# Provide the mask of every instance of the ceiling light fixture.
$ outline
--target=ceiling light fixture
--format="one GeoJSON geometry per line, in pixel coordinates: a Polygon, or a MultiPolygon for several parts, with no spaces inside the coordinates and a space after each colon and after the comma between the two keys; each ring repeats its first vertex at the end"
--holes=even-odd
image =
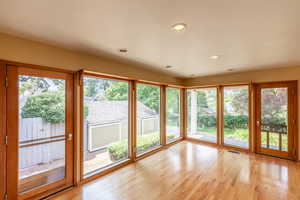
{"type": "Polygon", "coordinates": [[[119,52],[123,53],[127,53],[129,51],[125,48],[121,48],[120,50],[119,48],[119,52]]]}
{"type": "Polygon", "coordinates": [[[186,30],[187,26],[186,24],[182,23],[176,23],[178,24],[174,24],[172,27],[175,32],[184,32],[186,30]]]}
{"type": "Polygon", "coordinates": [[[219,59],[220,56],[218,55],[212,55],[214,56],[210,56],[209,58],[214,60],[219,59]]]}

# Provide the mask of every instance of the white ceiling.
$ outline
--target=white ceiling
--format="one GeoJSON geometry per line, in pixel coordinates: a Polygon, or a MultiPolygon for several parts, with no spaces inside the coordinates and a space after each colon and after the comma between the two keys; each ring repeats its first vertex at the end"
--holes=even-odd
{"type": "Polygon", "coordinates": [[[97,55],[118,59],[122,62],[132,63],[157,70],[165,71],[179,77],[189,77],[193,74],[197,76],[225,73],[232,68],[236,71],[243,71],[253,69],[292,66],[300,66],[300,0],[295,0],[0,0],[0,31],[15,35],[97,55]],[[188,27],[185,33],[176,33],[170,28],[173,24],[181,22],[186,23],[188,27]],[[118,48],[126,48],[130,51],[124,55],[118,52],[118,48]],[[208,59],[213,55],[221,55],[220,59],[216,60],[208,59]],[[166,65],[175,66],[171,69],[165,69],[166,65]]]}

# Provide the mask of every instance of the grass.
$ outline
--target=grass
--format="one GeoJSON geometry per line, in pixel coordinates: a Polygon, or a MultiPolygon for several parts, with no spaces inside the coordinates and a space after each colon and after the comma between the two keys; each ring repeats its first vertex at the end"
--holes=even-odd
{"type": "MultiPolygon", "coordinates": [[[[248,136],[249,134],[248,129],[229,129],[225,128],[224,131],[224,137],[226,138],[233,139],[241,141],[248,142],[248,136]]],[[[269,144],[272,146],[279,146],[279,135],[276,133],[270,133],[269,144]]],[[[199,132],[214,135],[216,135],[216,128],[202,128],[198,129],[199,132]]],[[[283,150],[286,150],[287,148],[287,137],[286,135],[282,137],[282,140],[283,150]]],[[[265,145],[266,145],[267,137],[265,132],[262,132],[262,144],[265,145]]]]}

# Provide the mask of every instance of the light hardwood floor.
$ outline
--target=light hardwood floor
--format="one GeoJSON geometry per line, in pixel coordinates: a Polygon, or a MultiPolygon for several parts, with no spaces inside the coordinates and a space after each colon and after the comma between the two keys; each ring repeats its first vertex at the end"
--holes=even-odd
{"type": "Polygon", "coordinates": [[[144,159],[116,171],[97,180],[66,192],[52,199],[61,200],[211,200],[215,199],[222,200],[233,200],[237,199],[244,200],[279,200],[283,199],[296,200],[300,200],[300,165],[296,162],[258,155],[242,153],[240,154],[231,153],[226,150],[185,141],[184,141],[144,159]]]}

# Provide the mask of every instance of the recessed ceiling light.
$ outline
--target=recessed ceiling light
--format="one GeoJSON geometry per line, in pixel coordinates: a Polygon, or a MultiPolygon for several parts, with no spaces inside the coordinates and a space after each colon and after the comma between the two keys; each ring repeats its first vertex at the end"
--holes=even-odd
{"type": "Polygon", "coordinates": [[[168,69],[173,68],[173,66],[168,65],[164,68],[168,69]]]}
{"type": "Polygon", "coordinates": [[[121,48],[120,50],[119,48],[119,52],[123,53],[127,53],[129,51],[125,48],[121,48]]]}
{"type": "Polygon", "coordinates": [[[220,56],[218,55],[212,55],[214,56],[210,56],[209,58],[214,60],[219,59],[220,56]]]}
{"type": "Polygon", "coordinates": [[[176,23],[178,24],[174,24],[172,27],[174,31],[179,32],[184,32],[186,30],[187,26],[186,24],[182,23],[176,23]]]}

